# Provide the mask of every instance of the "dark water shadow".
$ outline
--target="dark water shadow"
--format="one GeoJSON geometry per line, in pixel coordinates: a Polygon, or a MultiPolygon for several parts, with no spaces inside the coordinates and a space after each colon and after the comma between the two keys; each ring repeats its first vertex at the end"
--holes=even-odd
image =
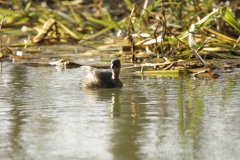
{"type": "Polygon", "coordinates": [[[110,106],[111,118],[109,122],[112,127],[112,131],[109,136],[110,137],[109,146],[109,151],[115,159],[140,159],[140,154],[139,156],[140,149],[136,141],[143,130],[143,126],[138,124],[138,118],[142,115],[147,99],[142,92],[130,90],[126,88],[115,88],[113,89],[81,89],[85,93],[88,98],[97,103],[101,103],[103,102],[107,103],[106,106],[110,106]]]}
{"type": "Polygon", "coordinates": [[[21,144],[20,141],[21,137],[22,127],[25,123],[25,121],[24,121],[28,116],[29,115],[23,113],[25,104],[26,104],[26,100],[24,99],[25,89],[29,86],[27,80],[27,70],[25,67],[17,66],[12,66],[9,73],[11,76],[11,80],[8,84],[9,88],[10,88],[6,93],[6,97],[8,97],[8,103],[9,103],[11,107],[11,111],[9,112],[11,117],[12,118],[8,120],[11,122],[11,127],[9,135],[10,148],[12,149],[11,153],[15,153],[14,155],[10,154],[9,156],[14,156],[19,155],[17,156],[22,156],[24,148],[21,144]]]}

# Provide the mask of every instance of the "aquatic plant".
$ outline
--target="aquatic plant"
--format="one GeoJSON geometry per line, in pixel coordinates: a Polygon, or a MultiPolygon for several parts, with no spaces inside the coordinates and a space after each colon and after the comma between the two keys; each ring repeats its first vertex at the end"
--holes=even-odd
{"type": "Polygon", "coordinates": [[[191,68],[195,66],[203,67],[212,69],[213,65],[205,61],[206,58],[239,58],[240,49],[239,40],[240,27],[229,8],[225,6],[218,6],[214,5],[213,1],[206,1],[202,0],[197,3],[193,1],[180,2],[171,0],[167,1],[158,0],[149,2],[146,0],[144,4],[133,4],[128,0],[123,0],[117,6],[116,3],[101,1],[98,2],[94,1],[92,3],[85,1],[56,1],[52,4],[48,4],[43,2],[35,4],[34,0],[30,0],[23,4],[19,3],[22,1],[13,0],[12,2],[0,2],[1,7],[0,10],[2,20],[6,14],[3,26],[1,32],[8,35],[15,34],[13,35],[24,36],[28,35],[28,39],[19,44],[8,42],[4,42],[2,47],[23,46],[27,49],[31,46],[38,44],[50,45],[62,43],[73,43],[81,45],[91,44],[91,46],[100,51],[109,49],[114,46],[118,48],[119,55],[130,59],[134,63],[141,62],[142,66],[148,66],[162,70],[179,70],[183,69],[187,66],[191,68]],[[159,59],[164,61],[150,64],[145,61],[148,59],[159,59]],[[190,65],[186,62],[196,56],[200,64],[197,62],[190,65]],[[108,43],[103,47],[101,44],[108,43]],[[120,51],[119,47],[123,48],[120,51]]]}

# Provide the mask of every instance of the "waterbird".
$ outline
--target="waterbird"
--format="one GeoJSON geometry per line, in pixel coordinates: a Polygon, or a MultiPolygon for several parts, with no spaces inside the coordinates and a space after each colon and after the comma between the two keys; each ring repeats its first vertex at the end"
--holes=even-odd
{"type": "Polygon", "coordinates": [[[86,88],[119,88],[124,86],[119,78],[121,66],[121,63],[119,59],[113,59],[111,62],[110,69],[112,70],[98,69],[94,69],[81,81],[80,86],[86,88]]]}

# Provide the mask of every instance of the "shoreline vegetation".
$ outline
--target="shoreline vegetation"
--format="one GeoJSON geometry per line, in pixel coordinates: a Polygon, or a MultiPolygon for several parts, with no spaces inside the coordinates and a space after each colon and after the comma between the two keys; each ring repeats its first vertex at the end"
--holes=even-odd
{"type": "Polygon", "coordinates": [[[74,0],[70,1],[52,0],[45,1],[29,0],[27,1],[15,0],[11,2],[0,1],[0,13],[1,25],[0,23],[1,49],[0,58],[1,62],[12,60],[17,64],[21,64],[38,66],[43,65],[57,65],[63,67],[78,67],[84,65],[72,61],[71,55],[65,56],[59,55],[55,53],[51,56],[46,56],[41,48],[45,46],[52,46],[58,48],[58,45],[74,45],[82,48],[74,54],[74,58],[89,57],[99,56],[106,53],[110,56],[118,56],[125,62],[129,62],[133,65],[126,65],[123,69],[131,71],[138,75],[152,75],[171,74],[190,73],[197,78],[201,75],[205,78],[219,78],[218,72],[233,72],[234,68],[239,68],[240,64],[236,60],[240,58],[240,18],[239,11],[240,2],[231,2],[228,4],[222,2],[199,0],[192,0],[183,2],[179,1],[165,0],[157,0],[133,1],[125,0],[113,2],[108,0],[89,1],[85,0],[74,0]],[[223,64],[218,63],[218,59],[230,60],[234,59],[235,61],[227,61],[223,64]],[[90,50],[98,54],[88,54],[90,50]]]}

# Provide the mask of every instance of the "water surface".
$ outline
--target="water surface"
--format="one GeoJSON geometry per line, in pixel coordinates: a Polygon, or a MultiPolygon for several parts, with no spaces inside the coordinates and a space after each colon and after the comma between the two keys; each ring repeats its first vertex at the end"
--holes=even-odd
{"type": "Polygon", "coordinates": [[[240,159],[240,106],[240,86],[240,74],[226,74],[215,80],[200,80],[159,77],[138,77],[126,72],[122,72],[121,77],[125,87],[121,89],[103,89],[91,90],[79,88],[79,82],[86,75],[86,71],[81,68],[60,70],[54,67],[38,67],[20,66],[7,62],[3,62],[0,77],[0,148],[0,159],[4,160],[13,159],[25,160],[32,159],[36,160],[49,159],[53,160],[76,159],[130,160],[161,159],[240,159]]]}

